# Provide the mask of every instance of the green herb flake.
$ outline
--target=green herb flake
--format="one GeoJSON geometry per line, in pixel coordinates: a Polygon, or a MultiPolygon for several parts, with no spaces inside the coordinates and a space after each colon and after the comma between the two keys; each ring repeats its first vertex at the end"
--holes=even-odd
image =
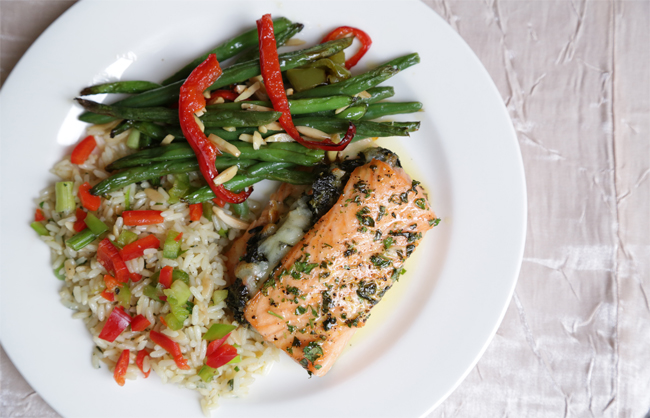
{"type": "Polygon", "coordinates": [[[313,364],[319,357],[323,356],[323,351],[321,347],[318,343],[311,341],[303,350],[305,358],[313,364]]]}
{"type": "Polygon", "coordinates": [[[431,219],[428,221],[429,225],[434,227],[438,225],[440,223],[441,219],[439,218],[433,218],[435,219],[431,219]]]}
{"type": "Polygon", "coordinates": [[[267,313],[280,319],[284,320],[283,316],[280,315],[274,312],[269,310],[268,312],[267,310],[267,313]]]}
{"type": "Polygon", "coordinates": [[[383,241],[384,248],[387,249],[391,247],[394,242],[393,238],[389,236],[385,239],[383,241]]]}
{"type": "Polygon", "coordinates": [[[371,256],[370,261],[377,267],[382,268],[390,266],[392,264],[391,260],[381,255],[377,254],[371,256]]]}
{"type": "Polygon", "coordinates": [[[297,306],[295,312],[296,315],[300,315],[304,314],[307,310],[308,309],[302,306],[297,306]]]}
{"type": "Polygon", "coordinates": [[[423,210],[427,209],[426,208],[426,206],[425,199],[423,198],[418,198],[420,199],[416,199],[414,203],[415,203],[416,206],[423,210]]]}

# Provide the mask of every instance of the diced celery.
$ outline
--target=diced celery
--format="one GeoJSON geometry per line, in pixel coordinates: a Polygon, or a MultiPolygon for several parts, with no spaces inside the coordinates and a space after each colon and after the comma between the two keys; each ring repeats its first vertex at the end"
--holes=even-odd
{"type": "Polygon", "coordinates": [[[84,230],[73,236],[66,241],[67,246],[75,251],[78,251],[94,241],[98,237],[89,229],[84,229],[84,230]]]}
{"type": "Polygon", "coordinates": [[[130,307],[131,293],[130,287],[129,287],[127,282],[121,287],[115,287],[115,296],[117,300],[126,310],[130,307]]]}
{"type": "Polygon", "coordinates": [[[88,212],[86,217],[84,221],[88,227],[94,234],[98,236],[104,232],[108,231],[108,226],[103,222],[96,217],[92,212],[88,212]]]}
{"type": "Polygon", "coordinates": [[[227,237],[228,233],[228,230],[226,229],[220,229],[218,232],[218,234],[222,237],[227,237]]]}
{"type": "Polygon", "coordinates": [[[177,280],[181,280],[183,282],[188,286],[190,285],[190,279],[188,274],[181,270],[174,269],[172,273],[172,279],[173,281],[177,280]]]}
{"type": "Polygon", "coordinates": [[[237,328],[235,325],[223,324],[213,324],[203,336],[202,338],[205,340],[210,341],[216,340],[222,338],[237,328]]]}
{"type": "Polygon", "coordinates": [[[128,147],[132,149],[139,149],[140,143],[140,133],[141,132],[136,129],[131,129],[131,130],[126,141],[127,148],[128,147]]]}
{"type": "Polygon", "coordinates": [[[237,355],[237,356],[227,363],[226,364],[226,365],[231,364],[239,363],[241,362],[241,358],[240,355],[237,355]]]}
{"type": "Polygon", "coordinates": [[[187,173],[179,173],[174,175],[174,183],[172,188],[168,192],[169,196],[168,203],[173,204],[179,202],[181,198],[185,196],[189,190],[190,186],[189,177],[187,173]]]}
{"type": "Polygon", "coordinates": [[[52,270],[56,278],[63,281],[64,279],[65,281],[65,274],[62,273],[63,267],[61,267],[57,269],[52,270]]]}
{"type": "Polygon", "coordinates": [[[172,297],[168,297],[167,300],[171,308],[171,312],[176,318],[182,322],[188,317],[190,313],[187,308],[186,304],[180,304],[172,297]]]}
{"type": "Polygon", "coordinates": [[[165,317],[165,321],[167,325],[167,327],[173,330],[179,330],[183,327],[184,319],[180,319],[176,317],[173,313],[168,313],[165,317]]]}
{"type": "Polygon", "coordinates": [[[215,290],[212,296],[213,303],[216,305],[220,303],[226,299],[228,294],[228,290],[224,289],[220,290],[215,290]]]}
{"type": "Polygon", "coordinates": [[[214,369],[206,365],[205,365],[199,370],[198,375],[204,382],[209,383],[214,378],[217,373],[217,369],[214,369]]]}
{"type": "Polygon", "coordinates": [[[213,293],[212,300],[214,304],[216,304],[221,303],[221,302],[226,300],[228,296],[228,289],[221,289],[219,290],[215,290],[213,293]]]}
{"type": "Polygon", "coordinates": [[[55,183],[55,191],[56,199],[55,210],[58,212],[64,212],[71,211],[75,209],[75,202],[73,194],[73,189],[74,183],[69,181],[63,181],[55,183]]]}
{"type": "Polygon", "coordinates": [[[179,305],[185,305],[187,301],[188,301],[192,294],[187,285],[181,280],[178,280],[173,282],[170,288],[163,291],[165,295],[169,298],[174,298],[179,305]]]}
{"type": "Polygon", "coordinates": [[[207,219],[211,221],[212,221],[213,212],[212,209],[213,206],[211,202],[207,201],[202,203],[203,212],[203,216],[207,219]]]}
{"type": "Polygon", "coordinates": [[[145,286],[143,289],[143,294],[151,299],[158,301],[161,301],[160,296],[162,296],[163,295],[162,290],[159,289],[155,286],[150,284],[150,285],[145,286]]]}
{"type": "Polygon", "coordinates": [[[41,222],[35,222],[37,221],[33,222],[32,222],[30,226],[36,231],[39,236],[45,236],[49,235],[49,231],[46,228],[41,222]]]}
{"type": "Polygon", "coordinates": [[[181,234],[176,231],[170,230],[166,238],[163,249],[163,258],[174,259],[178,258],[180,250],[181,243],[181,239],[177,240],[175,239],[181,234]]]}
{"type": "Polygon", "coordinates": [[[133,232],[126,230],[122,230],[116,241],[118,245],[122,248],[127,245],[131,243],[136,241],[138,239],[138,235],[133,232]]]}

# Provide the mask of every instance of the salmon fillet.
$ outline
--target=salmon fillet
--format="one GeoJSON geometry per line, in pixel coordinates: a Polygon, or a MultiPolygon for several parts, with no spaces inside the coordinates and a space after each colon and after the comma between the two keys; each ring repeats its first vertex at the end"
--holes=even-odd
{"type": "Polygon", "coordinates": [[[243,315],[266,340],[284,351],[311,373],[320,376],[325,375],[356,330],[364,325],[372,308],[399,277],[404,262],[418,244],[424,233],[437,224],[436,216],[430,207],[424,190],[400,168],[394,168],[381,161],[374,160],[354,170],[337,201],[287,254],[273,271],[260,290],[249,300],[243,315]]]}

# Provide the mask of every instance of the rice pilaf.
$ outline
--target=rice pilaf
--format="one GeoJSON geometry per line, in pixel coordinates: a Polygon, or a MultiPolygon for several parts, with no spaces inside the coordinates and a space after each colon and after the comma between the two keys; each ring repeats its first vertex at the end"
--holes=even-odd
{"type": "MultiPolygon", "coordinates": [[[[135,363],[137,352],[144,349],[152,351],[142,364],[145,371],[152,369],[164,383],[172,382],[186,388],[198,390],[202,396],[201,405],[205,415],[218,406],[218,397],[238,397],[246,395],[255,376],[267,374],[278,355],[278,350],[265,342],[256,331],[240,326],[230,334],[227,342],[236,346],[241,362],[220,367],[215,378],[206,384],[197,373],[205,363],[208,342],[202,338],[213,323],[236,324],[224,310],[226,302],[212,303],[213,291],[225,288],[223,248],[242,233],[215,215],[209,220],[203,215],[199,221],[191,221],[189,206],[183,202],[168,204],[168,191],[173,185],[173,175],[162,177],[160,186],[156,187],[145,181],[108,194],[94,214],[109,227],[107,238],[114,242],[125,228],[141,237],[152,233],[163,243],[170,229],[182,233],[181,255],[175,259],[163,258],[163,249],[147,249],[142,256],[126,262],[129,272],[141,275],[141,280],[127,283],[131,292],[130,306],[126,311],[130,316],[143,315],[152,325],[139,333],[127,328],[111,343],[98,337],[111,312],[119,304],[103,298],[102,293],[106,288],[104,278],[107,272],[97,259],[98,239],[76,252],[63,243],[74,235],[75,212],[59,213],[55,211],[55,191],[53,185],[42,191],[36,202],[46,220],[45,227],[50,234],[40,237],[50,247],[52,254],[52,268],[63,283],[60,295],[63,305],[74,311],[73,318],[82,319],[91,333],[95,346],[91,355],[92,364],[96,369],[104,362],[112,372],[123,350],[130,350],[130,359],[125,378],[133,380],[142,375],[135,363]],[[152,276],[167,265],[187,273],[193,306],[181,329],[175,331],[162,324],[160,318],[171,311],[169,303],[155,300],[143,294],[143,289],[152,282],[152,276]],[[121,214],[125,209],[125,199],[128,195],[131,210],[160,210],[165,220],[161,225],[125,226],[121,214]],[[170,354],[151,340],[148,333],[152,329],[165,335],[178,344],[189,365],[189,370],[180,370],[170,354]]],[[[53,167],[52,172],[63,180],[74,183],[76,206],[80,207],[77,190],[84,181],[94,184],[110,176],[103,168],[111,162],[132,152],[125,144],[128,131],[111,139],[109,133],[115,124],[90,126],[87,134],[95,136],[98,146],[83,165],[72,164],[68,155],[53,167]]],[[[200,180],[197,173],[190,173],[190,182],[200,180]]],[[[251,208],[255,211],[255,202],[250,202],[251,208]]],[[[222,213],[232,215],[226,208],[222,213]]]]}

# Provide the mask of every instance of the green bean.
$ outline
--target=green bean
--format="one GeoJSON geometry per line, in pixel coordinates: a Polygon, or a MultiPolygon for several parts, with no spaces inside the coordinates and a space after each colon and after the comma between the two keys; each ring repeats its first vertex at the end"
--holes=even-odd
{"type": "Polygon", "coordinates": [[[369,104],[360,104],[362,105],[352,106],[347,108],[337,114],[333,115],[334,117],[339,119],[354,120],[358,120],[362,118],[366,114],[369,104]]]}
{"type": "MultiPolygon", "coordinates": [[[[234,141],[233,144],[240,150],[241,154],[238,158],[245,160],[255,160],[280,163],[285,162],[307,166],[312,166],[322,161],[325,152],[321,150],[310,150],[297,143],[272,143],[255,150],[252,144],[240,141],[234,141]]],[[[147,165],[164,161],[183,160],[196,157],[188,143],[177,143],[162,147],[146,149],[117,160],[107,166],[107,170],[115,170],[147,165]]],[[[236,158],[228,155],[222,155],[216,160],[236,158]]]]}
{"type": "MultiPolygon", "coordinates": [[[[180,70],[170,77],[163,81],[162,85],[168,85],[174,82],[184,79],[200,64],[211,54],[216,54],[217,60],[220,62],[232,57],[245,50],[258,44],[258,36],[257,29],[255,28],[227,41],[208,52],[195,59],[180,70]]],[[[273,20],[274,34],[277,36],[288,28],[293,22],[283,17],[273,20]]]]}
{"type": "Polygon", "coordinates": [[[133,122],[128,120],[123,120],[120,124],[113,129],[112,129],[110,133],[110,137],[113,138],[122,133],[125,132],[133,127],[133,122]]]}
{"type": "MultiPolygon", "coordinates": [[[[356,135],[368,137],[408,136],[414,130],[408,130],[419,126],[419,122],[412,122],[409,126],[399,125],[395,122],[376,122],[359,120],[354,122],[356,129],[356,135]]],[[[349,121],[333,118],[298,118],[294,119],[295,126],[307,126],[329,133],[339,133],[346,132],[349,125],[349,121]]]]}
{"type": "MultiPolygon", "coordinates": [[[[304,25],[300,23],[294,23],[286,29],[280,33],[276,35],[276,44],[278,48],[282,46],[290,39],[298,33],[304,28],[304,25]]],[[[255,46],[250,48],[246,51],[241,53],[236,59],[236,63],[240,63],[257,59],[259,58],[259,46],[255,46]]]]}
{"type": "MultiPolygon", "coordinates": [[[[316,178],[315,174],[307,172],[288,169],[281,169],[275,172],[271,173],[264,176],[252,177],[245,175],[237,175],[232,179],[224,184],[225,188],[234,192],[240,192],[245,188],[265,179],[274,180],[294,184],[312,184],[316,178]]],[[[185,196],[183,200],[190,204],[201,203],[212,199],[216,196],[208,186],[204,186],[185,196]]]]}
{"type": "MultiPolygon", "coordinates": [[[[297,115],[306,114],[323,111],[333,110],[352,105],[357,102],[357,99],[350,96],[332,96],[328,97],[310,98],[303,99],[289,100],[290,111],[292,115],[297,115]]],[[[207,106],[208,112],[215,110],[241,110],[243,104],[250,104],[272,108],[271,102],[261,101],[244,101],[240,102],[234,102],[224,103],[207,106]]]]}
{"type": "MultiPolygon", "coordinates": [[[[153,122],[165,123],[178,125],[179,121],[178,110],[161,107],[145,107],[139,108],[107,105],[80,98],[74,99],[86,109],[92,112],[129,120],[153,122]]],[[[224,127],[228,126],[239,127],[258,127],[276,121],[283,113],[273,111],[265,112],[238,110],[221,110],[223,111],[207,112],[200,118],[205,127],[224,127]]]]}
{"type": "Polygon", "coordinates": [[[119,81],[115,82],[107,83],[87,87],[80,92],[80,96],[90,95],[110,93],[137,94],[161,87],[161,85],[159,84],[147,81],[119,81]]]}
{"type": "Polygon", "coordinates": [[[398,114],[411,113],[419,111],[422,107],[422,102],[400,102],[394,103],[386,102],[384,103],[376,103],[369,106],[365,115],[360,119],[366,120],[375,119],[384,116],[398,114]]]}
{"type": "MultiPolygon", "coordinates": [[[[281,71],[297,67],[318,59],[332,55],[350,46],[353,38],[342,38],[337,40],[331,41],[306,49],[283,54],[279,56],[281,71]]],[[[180,86],[184,83],[183,79],[171,84],[121,100],[113,104],[132,107],[144,107],[157,106],[177,101],[179,97],[180,86]]],[[[259,59],[234,65],[224,70],[220,78],[211,86],[207,90],[209,91],[260,75],[259,59]]],[[[99,124],[110,122],[116,118],[108,115],[98,115],[91,112],[86,112],[79,116],[79,120],[90,123],[99,124]]]]}
{"type": "MultiPolygon", "coordinates": [[[[394,87],[374,87],[365,91],[371,96],[367,98],[360,97],[356,97],[355,106],[360,105],[367,104],[371,104],[390,97],[394,96],[394,87]]],[[[335,117],[340,118],[350,119],[355,120],[352,116],[356,117],[358,115],[356,113],[349,115],[345,115],[341,116],[337,115],[334,111],[324,111],[320,112],[315,112],[309,116],[335,117]]]]}
{"type": "Polygon", "coordinates": [[[344,95],[353,95],[372,88],[403,70],[419,62],[419,56],[416,52],[393,60],[365,73],[350,78],[344,81],[337,83],[318,87],[291,95],[292,99],[310,97],[319,97],[346,94],[344,95]]]}
{"type": "MultiPolygon", "coordinates": [[[[123,171],[114,174],[96,185],[89,191],[95,195],[104,195],[118,189],[120,189],[130,184],[159,177],[170,174],[184,173],[194,171],[199,171],[199,166],[196,158],[188,158],[188,159],[164,161],[145,166],[133,167],[123,171]]],[[[258,161],[229,158],[218,158],[215,165],[218,170],[222,170],[230,167],[236,164],[240,168],[244,168],[256,164],[258,161]]]]}
{"type": "Polygon", "coordinates": [[[247,168],[245,174],[252,177],[256,177],[268,175],[280,169],[290,168],[296,165],[294,163],[286,162],[262,162],[247,168]]]}
{"type": "MultiPolygon", "coordinates": [[[[179,127],[175,135],[166,127],[149,122],[130,121],[133,128],[139,130],[143,134],[148,136],[158,141],[162,141],[168,134],[172,133],[176,138],[183,137],[182,132],[179,127]]],[[[111,134],[112,137],[112,131],[111,134]]]]}

